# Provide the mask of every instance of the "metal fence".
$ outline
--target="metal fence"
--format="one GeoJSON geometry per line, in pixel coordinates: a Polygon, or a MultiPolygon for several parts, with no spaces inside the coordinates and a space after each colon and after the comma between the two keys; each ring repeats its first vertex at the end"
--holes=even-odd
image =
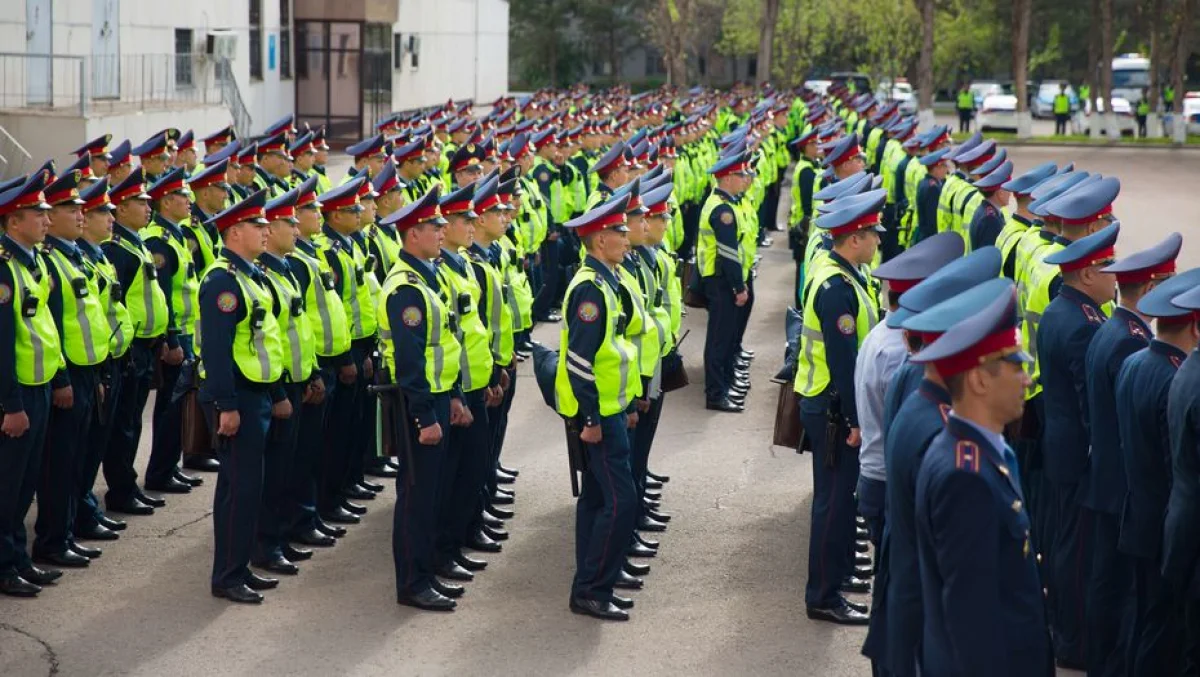
{"type": "Polygon", "coordinates": [[[42,55],[0,52],[0,109],[48,109],[83,115],[93,112],[118,112],[225,103],[227,96],[222,96],[229,70],[205,54],[144,54],[101,56],[42,55]]]}

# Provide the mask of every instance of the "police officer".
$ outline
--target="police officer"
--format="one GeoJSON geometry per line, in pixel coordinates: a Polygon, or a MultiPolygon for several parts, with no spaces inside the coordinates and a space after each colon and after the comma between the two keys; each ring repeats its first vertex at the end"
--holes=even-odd
{"type": "Polygon", "coordinates": [[[131,142],[126,139],[111,148],[108,154],[108,163],[107,174],[111,186],[118,186],[128,178],[133,169],[131,161],[131,142]]]}
{"type": "Polygon", "coordinates": [[[158,181],[170,166],[170,148],[179,134],[178,130],[171,129],[154,134],[141,144],[130,151],[130,155],[136,155],[139,159],[146,183],[151,184],[158,181]]]}
{"type": "Polygon", "coordinates": [[[590,173],[599,179],[595,189],[588,197],[587,210],[592,209],[608,200],[616,189],[621,187],[630,180],[630,167],[626,157],[627,146],[624,141],[619,140],[592,165],[590,173]]]}
{"type": "Polygon", "coordinates": [[[880,241],[879,214],[887,194],[879,189],[815,221],[816,226],[831,233],[833,247],[826,259],[812,272],[807,282],[811,289],[805,301],[795,388],[801,399],[799,415],[806,429],[813,431],[813,473],[815,490],[805,599],[809,618],[844,624],[866,625],[869,616],[847,604],[842,589],[866,592],[869,584],[852,576],[855,512],[853,494],[858,482],[858,448],[861,443],[854,384],[854,365],[860,346],[879,318],[878,298],[858,268],[874,260],[880,241]]]}
{"type": "MultiPolygon", "coordinates": [[[[1087,655],[1084,630],[1086,581],[1090,579],[1092,530],[1090,514],[1081,504],[1086,494],[1090,413],[1085,395],[1086,381],[1085,356],[1093,336],[1107,317],[1101,306],[1112,301],[1116,292],[1115,275],[1101,270],[1112,262],[1119,224],[1114,223],[1044,258],[1047,264],[1059,266],[1063,274],[1063,287],[1047,308],[1037,334],[1045,408],[1045,423],[1042,437],[1047,479],[1051,482],[1054,535],[1051,553],[1054,585],[1050,592],[1054,610],[1056,661],[1062,667],[1082,669],[1087,655]]],[[[1077,219],[1088,223],[1104,219],[1110,209],[1108,201],[1101,206],[1089,198],[1075,203],[1077,219]]]]}
{"type": "Polygon", "coordinates": [[[1128,490],[1122,460],[1118,410],[1114,392],[1117,376],[1125,359],[1148,345],[1153,335],[1148,320],[1137,311],[1138,302],[1160,282],[1172,276],[1183,239],[1177,232],[1158,245],[1123,258],[1101,271],[1116,275],[1120,302],[1092,339],[1084,360],[1090,439],[1090,458],[1082,504],[1094,525],[1092,548],[1092,575],[1087,587],[1085,607],[1088,611],[1088,664],[1090,673],[1120,675],[1126,674],[1128,623],[1133,617],[1133,610],[1128,607],[1133,589],[1133,574],[1130,560],[1118,552],[1120,517],[1128,490]]]}
{"type": "Polygon", "coordinates": [[[1041,586],[1015,455],[1001,436],[1005,425],[1020,418],[1028,379],[1022,364],[1030,358],[1021,350],[1017,296],[1010,285],[1007,293],[958,324],[912,358],[919,363],[932,364],[945,383],[952,402],[945,429],[930,444],[918,470],[915,513],[925,619],[921,650],[923,674],[1000,675],[1053,675],[1053,669],[1041,586]]]}
{"type": "Polygon", "coordinates": [[[626,225],[627,196],[612,200],[563,225],[576,229],[589,254],[567,288],[556,378],[557,411],[563,416],[577,419],[586,456],[582,490],[577,504],[576,535],[576,570],[568,605],[573,612],[608,620],[627,620],[632,601],[613,594],[614,585],[623,574],[624,550],[618,545],[631,542],[638,514],[637,497],[630,468],[631,447],[628,429],[636,425],[638,414],[632,402],[642,394],[635,349],[624,335],[626,321],[621,305],[617,270],[628,248],[626,225]]]}
{"type": "Polygon", "coordinates": [[[211,580],[211,595],[240,603],[262,603],[261,591],[276,587],[279,580],[261,577],[248,569],[256,542],[255,526],[259,517],[263,486],[264,453],[271,417],[286,418],[292,415],[291,404],[279,381],[284,370],[283,339],[277,322],[279,301],[255,259],[265,250],[268,222],[265,216],[266,190],[262,190],[213,217],[224,246],[215,264],[203,275],[199,297],[201,335],[197,337],[201,362],[200,400],[215,437],[220,466],[213,502],[213,517],[215,544],[211,580]]]}
{"type": "Polygon", "coordinates": [[[1114,391],[1120,438],[1120,457],[1128,488],[1119,522],[1118,551],[1131,560],[1135,599],[1127,658],[1130,675],[1176,674],[1183,663],[1184,600],[1163,576],[1163,526],[1172,489],[1171,432],[1168,422],[1169,394],[1177,370],[1195,347],[1199,336],[1193,311],[1173,304],[1170,300],[1200,285],[1200,269],[1189,270],[1159,284],[1137,302],[1137,313],[1154,319],[1157,331],[1147,346],[1126,358],[1117,375],[1114,391]]]}
{"type": "Polygon", "coordinates": [[[917,228],[913,239],[914,243],[931,237],[939,232],[937,221],[940,196],[952,167],[951,149],[944,148],[919,157],[919,164],[926,169],[926,174],[918,185],[916,197],[917,228]]]}
{"type": "Polygon", "coordinates": [[[967,230],[971,249],[995,245],[998,237],[1007,223],[1006,210],[1013,194],[1003,186],[1011,177],[1013,168],[1012,161],[1007,161],[986,175],[975,180],[973,184],[979,195],[983,196],[983,201],[973,212],[966,215],[969,223],[967,230]]]}
{"type": "Polygon", "coordinates": [[[188,187],[194,197],[190,210],[190,216],[182,226],[188,249],[192,256],[198,275],[202,273],[214,262],[220,246],[219,235],[209,223],[211,217],[224,210],[228,199],[230,188],[226,180],[230,160],[226,158],[204,167],[192,175],[188,180],[188,187]]]}
{"type": "Polygon", "coordinates": [[[750,300],[743,269],[744,252],[740,236],[744,227],[740,221],[739,200],[749,185],[752,175],[748,153],[729,155],[707,170],[717,183],[701,210],[697,262],[708,303],[708,327],[704,352],[706,409],[738,413],[745,409],[731,401],[730,395],[742,389],[735,379],[734,367],[737,354],[737,311],[750,300]]]}
{"type": "Polygon", "coordinates": [[[205,155],[211,155],[220,151],[237,138],[236,130],[230,125],[216,131],[202,139],[205,149],[205,155]]]}
{"type": "Polygon", "coordinates": [[[1032,230],[1040,229],[1039,218],[1028,209],[1033,201],[1032,192],[1039,184],[1055,174],[1057,167],[1053,162],[1046,162],[1019,176],[1015,177],[1003,184],[1002,188],[1010,192],[1015,199],[1016,209],[1008,216],[1007,221],[996,238],[995,245],[1000,249],[1003,259],[1002,271],[1005,277],[1016,281],[1016,250],[1023,237],[1032,230]]]}
{"type": "Polygon", "coordinates": [[[293,157],[289,152],[288,142],[284,134],[281,133],[259,141],[258,148],[259,166],[263,173],[269,197],[274,198],[280,196],[290,188],[293,166],[293,157]]]}
{"type": "MultiPolygon", "coordinates": [[[[200,271],[196,267],[187,239],[180,224],[189,218],[191,212],[184,169],[176,168],[166,173],[147,190],[156,208],[150,224],[139,233],[153,257],[157,279],[167,301],[168,318],[164,353],[160,359],[161,380],[158,387],[153,410],[152,447],[145,480],[147,490],[169,493],[187,493],[202,482],[201,478],[184,474],[180,469],[183,398],[176,396],[176,388],[185,371],[191,371],[194,359],[193,338],[195,332],[200,271]]],[[[187,382],[192,380],[189,372],[187,382]]]]}
{"type": "Polygon", "coordinates": [[[1055,136],[1065,135],[1067,130],[1067,124],[1070,114],[1070,100],[1066,93],[1066,83],[1060,84],[1059,90],[1053,100],[1053,111],[1055,118],[1055,136]]]}
{"type": "Polygon", "coordinates": [[[389,154],[385,147],[386,141],[382,135],[376,135],[349,146],[345,150],[346,154],[353,157],[353,165],[342,180],[340,185],[343,185],[358,177],[365,175],[369,179],[378,173],[389,154]]]}
{"type": "Polygon", "coordinates": [[[804,254],[806,250],[805,244],[809,235],[810,225],[815,212],[813,196],[818,189],[818,172],[819,151],[816,128],[807,131],[788,144],[797,151],[798,155],[792,180],[792,208],[789,215],[789,244],[796,266],[795,289],[795,308],[803,307],[800,294],[804,272],[804,254]]]}
{"type": "MultiPolygon", "coordinates": [[[[40,569],[32,564],[28,553],[25,518],[37,487],[51,401],[51,382],[64,367],[60,340],[48,302],[51,280],[38,246],[43,242],[47,226],[46,211],[50,209],[42,192],[47,177],[40,171],[0,195],[0,219],[5,233],[0,238],[0,341],[11,348],[0,357],[0,407],[3,411],[0,440],[0,561],[0,593],[20,597],[35,597],[44,585],[51,584],[61,577],[61,571],[40,569]]],[[[56,388],[54,400],[69,404],[73,393],[68,385],[56,388]]]]}
{"type": "Polygon", "coordinates": [[[35,562],[67,567],[86,567],[91,557],[99,557],[102,551],[75,543],[72,529],[77,502],[81,495],[79,487],[89,428],[93,417],[100,367],[108,358],[110,332],[100,297],[97,276],[86,264],[74,241],[82,235],[83,218],[78,190],[80,170],[73,170],[59,177],[45,189],[45,201],[51,205],[49,231],[42,252],[51,280],[48,306],[59,330],[66,365],[55,380],[38,492],[38,518],[35,525],[36,537],[32,548],[35,562]]]}
{"type": "Polygon", "coordinates": [[[956,104],[959,120],[959,134],[970,132],[971,122],[974,114],[975,106],[974,96],[968,87],[964,82],[957,93],[956,104]]]}
{"type": "Polygon", "coordinates": [[[113,138],[111,134],[105,134],[82,145],[71,152],[80,158],[87,157],[91,174],[98,179],[107,176],[111,156],[108,151],[108,147],[113,138]]]}
{"type": "Polygon", "coordinates": [[[138,233],[150,223],[149,195],[144,192],[143,174],[140,167],[131,172],[125,180],[110,190],[109,198],[116,207],[112,239],[103,244],[105,255],[113,265],[134,330],[134,337],[113,410],[113,436],[105,456],[104,473],[108,489],[104,501],[109,511],[138,515],[152,515],[154,508],[166,505],[164,500],[147,496],[137,487],[134,464],[142,430],[142,416],[154,376],[154,364],[160,357],[169,323],[169,314],[166,295],[158,281],[158,271],[153,256],[138,233]]]}
{"type": "Polygon", "coordinates": [[[109,334],[110,359],[96,369],[96,379],[103,391],[97,390],[95,406],[96,418],[91,422],[81,459],[78,499],[74,516],[73,534],[80,540],[114,540],[118,538],[117,532],[127,528],[126,522],[106,517],[92,489],[101,463],[105,458],[112,436],[114,408],[134,333],[134,329],[119,284],[115,268],[106,257],[101,244],[112,237],[114,208],[108,197],[108,178],[103,177],[80,192],[84,221],[81,238],[75,241],[85,259],[85,263],[94,274],[109,334]]]}
{"type": "Polygon", "coordinates": [[[439,503],[439,486],[451,427],[472,424],[470,409],[464,406],[460,383],[462,347],[457,338],[457,317],[439,280],[432,260],[440,255],[445,221],[439,210],[437,189],[383,219],[386,223],[394,224],[404,243],[400,256],[385,282],[380,299],[380,333],[384,359],[405,400],[407,419],[397,421],[397,435],[407,435],[407,446],[400,458],[401,471],[396,483],[397,497],[393,527],[393,547],[398,603],[425,610],[446,611],[455,609],[455,601],[439,592],[444,589],[460,595],[436,580],[436,543],[439,503]]]}
{"type": "Polygon", "coordinates": [[[258,520],[256,544],[251,559],[254,566],[282,575],[295,575],[300,571],[295,561],[311,558],[311,551],[293,548],[287,544],[288,529],[292,506],[291,480],[301,424],[300,415],[306,402],[324,391],[324,384],[317,372],[314,335],[305,308],[305,293],[287,257],[295,250],[299,220],[296,215],[296,205],[300,196],[300,189],[293,189],[265,204],[265,218],[270,223],[264,251],[258,258],[267,285],[277,301],[274,311],[281,338],[281,355],[283,362],[282,386],[293,415],[281,416],[283,407],[273,413],[264,450],[262,497],[258,520]]]}

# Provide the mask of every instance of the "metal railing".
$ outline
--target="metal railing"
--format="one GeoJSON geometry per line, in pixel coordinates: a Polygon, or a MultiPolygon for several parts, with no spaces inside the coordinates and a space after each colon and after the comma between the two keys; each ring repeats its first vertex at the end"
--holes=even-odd
{"type": "Polygon", "coordinates": [[[247,138],[251,135],[252,119],[242,97],[239,86],[232,74],[230,62],[226,59],[220,59],[215,65],[222,101],[230,111],[233,119],[233,124],[239,138],[247,138]]]}
{"type": "Polygon", "coordinates": [[[30,153],[2,126],[0,126],[0,181],[5,179],[22,174],[25,168],[32,160],[30,153]]]}
{"type": "Polygon", "coordinates": [[[238,106],[245,111],[239,95],[233,99],[227,94],[232,78],[227,67],[205,54],[145,54],[97,56],[44,55],[0,52],[0,109],[46,109],[86,115],[90,112],[112,112],[168,109],[175,106],[214,105],[227,104],[233,110],[238,106]]]}

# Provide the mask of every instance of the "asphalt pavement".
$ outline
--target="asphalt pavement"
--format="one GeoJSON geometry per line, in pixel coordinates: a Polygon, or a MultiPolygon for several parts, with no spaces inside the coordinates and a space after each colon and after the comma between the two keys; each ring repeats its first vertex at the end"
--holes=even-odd
{"type": "MultiPolygon", "coordinates": [[[[693,384],[668,396],[650,467],[672,477],[664,489],[664,510],[674,516],[648,577],[628,623],[608,624],[571,614],[566,606],[573,567],[573,508],[560,420],[540,399],[528,363],[522,364],[503,462],[520,470],[511,538],[472,584],[453,614],[424,613],[396,605],[390,542],[394,489],[369,502],[370,513],[332,549],[318,551],[295,578],[285,578],[260,607],[237,606],[212,598],[207,587],[212,547],[211,503],[215,474],[189,496],[167,498],[169,505],[153,517],[133,518],[119,541],[103,544],[104,555],[86,570],[70,571],[36,600],[0,599],[0,663],[6,676],[73,675],[597,675],[870,675],[869,665],[859,652],[865,630],[808,621],[803,602],[811,494],[811,457],[769,445],[778,389],[768,382],[783,353],[783,311],[791,297],[792,267],[784,236],[763,253],[756,304],[745,342],[758,353],[745,414],[708,413],[703,406],[701,361],[706,313],[694,309],[683,323],[692,333],[682,349],[693,384]]],[[[1155,243],[1172,230],[1193,234],[1200,201],[1195,185],[1200,159],[1196,154],[1128,149],[1062,149],[1020,148],[1010,152],[1020,172],[1046,160],[1075,160],[1079,168],[1120,176],[1124,188],[1115,208],[1125,227],[1117,247],[1125,253],[1155,243]]],[[[1180,268],[1200,265],[1200,244],[1185,242],[1180,268]]],[[[556,347],[559,326],[539,326],[534,338],[556,347]]],[[[139,462],[148,458],[150,406],[139,462]]]]}

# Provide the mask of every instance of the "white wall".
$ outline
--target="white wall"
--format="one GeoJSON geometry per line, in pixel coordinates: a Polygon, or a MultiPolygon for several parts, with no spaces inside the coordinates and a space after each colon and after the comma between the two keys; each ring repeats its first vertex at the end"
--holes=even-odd
{"type": "MultiPolygon", "coordinates": [[[[119,50],[122,55],[147,54],[174,54],[174,32],[175,28],[191,28],[195,42],[200,43],[209,29],[228,29],[238,33],[238,54],[233,63],[235,76],[256,131],[293,110],[294,104],[294,79],[280,80],[279,0],[263,0],[263,79],[251,81],[249,73],[249,33],[248,0],[119,0],[119,50]],[[272,35],[276,45],[276,57],[273,70],[266,53],[272,35]]],[[[55,54],[90,55],[92,50],[92,23],[95,0],[52,0],[54,29],[53,34],[53,50],[55,54]]],[[[0,0],[0,51],[25,52],[26,0],[0,0]]]]}
{"type": "Polygon", "coordinates": [[[406,57],[401,68],[393,71],[393,109],[401,110],[443,103],[448,99],[475,98],[479,104],[489,103],[508,90],[508,52],[509,4],[504,0],[400,0],[398,21],[393,25],[393,32],[407,36],[414,33],[420,36],[420,60],[418,70],[412,70],[406,57]]]}

